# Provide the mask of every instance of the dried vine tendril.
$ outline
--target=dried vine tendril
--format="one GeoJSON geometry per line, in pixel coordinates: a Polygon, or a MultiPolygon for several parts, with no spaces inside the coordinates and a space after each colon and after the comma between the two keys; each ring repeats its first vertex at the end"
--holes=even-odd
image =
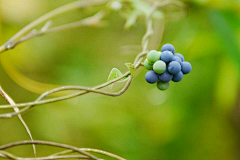
{"type": "Polygon", "coordinates": [[[0,157],[2,158],[16,160],[37,160],[64,159],[70,159],[74,158],[81,159],[87,159],[100,160],[100,158],[99,158],[94,155],[89,153],[90,152],[99,154],[114,158],[115,159],[121,160],[125,160],[125,159],[121,157],[111,153],[104,151],[96,149],[86,148],[78,148],[70,145],[53,142],[45,141],[33,140],[35,141],[21,141],[8,144],[1,146],[0,147],[0,157]],[[46,157],[34,158],[26,158],[18,157],[8,152],[4,151],[6,149],[11,148],[17,146],[26,145],[30,145],[28,144],[43,145],[52,146],[60,148],[68,149],[68,150],[57,153],[51,155],[46,157]],[[71,153],[78,153],[81,155],[67,155],[71,153]]]}

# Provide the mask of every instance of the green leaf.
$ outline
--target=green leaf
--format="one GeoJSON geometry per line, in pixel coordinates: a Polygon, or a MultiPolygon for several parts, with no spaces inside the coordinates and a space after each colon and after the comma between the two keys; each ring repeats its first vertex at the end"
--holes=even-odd
{"type": "MultiPolygon", "coordinates": [[[[107,82],[111,81],[122,76],[123,75],[120,70],[116,69],[118,68],[113,68],[110,73],[108,77],[108,78],[107,82]]],[[[122,82],[127,80],[129,78],[127,77],[126,77],[122,79],[117,82],[122,82]]],[[[112,87],[113,87],[114,83],[113,83],[109,85],[110,90],[112,87]]]]}
{"type": "Polygon", "coordinates": [[[132,77],[134,77],[134,74],[136,70],[135,65],[129,62],[124,64],[128,67],[128,68],[130,72],[132,77]]]}

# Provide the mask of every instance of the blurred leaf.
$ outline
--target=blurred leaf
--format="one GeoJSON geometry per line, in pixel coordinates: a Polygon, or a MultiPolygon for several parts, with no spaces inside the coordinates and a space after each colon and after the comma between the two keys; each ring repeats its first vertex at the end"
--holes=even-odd
{"type": "MultiPolygon", "coordinates": [[[[108,77],[108,78],[107,82],[111,81],[122,76],[123,75],[120,70],[116,69],[118,68],[113,68],[110,73],[108,77]]],[[[127,80],[127,78],[124,78],[121,80],[117,82],[122,82],[127,80]]],[[[114,83],[113,83],[109,85],[110,90],[113,86],[114,84],[114,83]]]]}
{"type": "Polygon", "coordinates": [[[198,33],[194,36],[196,37],[185,38],[184,40],[183,35],[181,36],[182,40],[181,42],[180,40],[180,44],[184,44],[184,41],[186,45],[184,47],[186,46],[187,48],[187,44],[190,44],[189,50],[188,50],[184,53],[186,57],[187,55],[188,60],[190,60],[198,58],[205,58],[208,56],[216,56],[219,54],[219,50],[221,49],[216,49],[216,45],[217,47],[219,44],[217,40],[216,36],[214,36],[212,32],[204,32],[198,31],[198,33]],[[192,41],[191,43],[191,39],[193,39],[192,41]],[[202,45],[199,45],[200,44],[202,45]]]}
{"type": "Polygon", "coordinates": [[[220,66],[218,76],[216,79],[217,79],[216,88],[216,92],[215,96],[216,100],[216,106],[222,107],[221,108],[225,111],[231,111],[235,106],[237,99],[239,87],[239,80],[237,75],[238,71],[235,66],[231,63],[228,62],[232,60],[227,60],[222,58],[220,62],[221,65],[220,66]],[[227,80],[226,78],[227,76],[227,80]]]}
{"type": "Polygon", "coordinates": [[[226,51],[224,52],[231,57],[234,61],[239,69],[239,75],[240,73],[240,51],[238,45],[238,41],[237,36],[234,31],[234,29],[229,23],[229,17],[224,17],[223,13],[222,13],[219,11],[214,10],[210,10],[209,13],[209,17],[212,23],[212,25],[219,38],[219,39],[222,43],[222,45],[218,47],[222,47],[222,49],[226,51]]]}
{"type": "Polygon", "coordinates": [[[130,28],[135,24],[137,19],[140,14],[139,11],[135,10],[133,11],[127,16],[127,20],[124,26],[125,29],[129,29],[130,28]]]}
{"type": "Polygon", "coordinates": [[[227,19],[229,25],[230,25],[235,29],[239,29],[240,27],[240,20],[238,14],[237,14],[233,12],[223,12],[223,16],[227,19]]]}
{"type": "MultiPolygon", "coordinates": [[[[129,0],[131,1],[133,5],[133,9],[127,13],[126,18],[127,20],[124,26],[125,29],[129,29],[130,28],[135,24],[137,19],[138,19],[139,16],[143,16],[144,17],[150,13],[151,11],[152,6],[145,2],[140,0],[129,0]]],[[[153,18],[161,19],[165,16],[164,15],[161,11],[157,10],[156,10],[153,15],[153,18]]]]}
{"type": "MultiPolygon", "coordinates": [[[[147,3],[147,2],[140,0],[130,0],[133,4],[134,8],[142,12],[146,15],[150,13],[151,11],[152,6],[147,3]]],[[[164,15],[162,11],[161,13],[158,9],[153,15],[154,18],[158,18],[160,19],[164,17],[164,15]]]]}

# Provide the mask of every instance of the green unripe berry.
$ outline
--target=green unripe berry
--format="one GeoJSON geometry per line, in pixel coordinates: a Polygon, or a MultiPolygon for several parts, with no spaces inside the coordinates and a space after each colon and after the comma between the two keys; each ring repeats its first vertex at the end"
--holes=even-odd
{"type": "Polygon", "coordinates": [[[163,83],[165,82],[158,81],[157,86],[159,90],[167,90],[169,87],[169,82],[163,83]]]}
{"type": "Polygon", "coordinates": [[[153,65],[153,69],[157,74],[161,74],[165,72],[166,70],[166,63],[163,61],[160,60],[156,61],[153,65]]]}
{"type": "Polygon", "coordinates": [[[151,64],[148,60],[147,58],[144,62],[144,65],[147,70],[151,70],[153,65],[154,64],[151,64]]]}
{"type": "Polygon", "coordinates": [[[155,61],[160,60],[161,52],[154,50],[152,50],[148,52],[147,57],[148,61],[152,63],[157,62],[155,61]]]}

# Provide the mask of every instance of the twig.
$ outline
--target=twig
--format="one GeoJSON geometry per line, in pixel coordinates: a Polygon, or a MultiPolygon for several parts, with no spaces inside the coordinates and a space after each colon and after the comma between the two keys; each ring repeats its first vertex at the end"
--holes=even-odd
{"type": "MultiPolygon", "coordinates": [[[[116,155],[109,152],[103,151],[98,149],[84,148],[78,148],[87,152],[92,152],[108,156],[119,160],[127,160],[121,157],[116,155]]],[[[50,156],[55,156],[64,155],[72,153],[73,153],[75,152],[71,150],[67,150],[65,151],[61,151],[63,152],[56,153],[50,156]]]]}
{"type": "Polygon", "coordinates": [[[42,157],[32,158],[28,158],[18,157],[8,152],[4,151],[1,150],[0,153],[0,158],[15,160],[48,160],[63,159],[90,159],[89,157],[80,155],[62,155],[56,156],[58,155],[54,156],[42,157]]]}
{"type": "Polygon", "coordinates": [[[0,53],[1,53],[9,49],[12,49],[14,46],[14,41],[16,40],[25,34],[30,31],[35,27],[40,24],[54,17],[64,13],[75,9],[79,9],[83,8],[87,6],[96,6],[105,4],[110,0],[89,0],[85,1],[76,1],[60,7],[42,16],[31,23],[25,27],[16,34],[11,38],[3,45],[0,48],[0,53]]]}
{"type": "MultiPolygon", "coordinates": [[[[0,114],[0,118],[11,118],[17,115],[25,112],[36,105],[51,103],[64,100],[73,98],[91,92],[97,93],[109,96],[113,96],[113,97],[122,95],[128,88],[132,80],[132,77],[130,76],[126,84],[123,89],[119,92],[115,93],[112,93],[96,90],[107,86],[110,84],[116,82],[116,80],[111,81],[111,83],[110,82],[106,83],[103,85],[98,86],[94,88],[89,88],[78,86],[70,86],[60,87],[46,92],[39,97],[35,102],[21,103],[14,105],[17,106],[22,107],[26,107],[22,109],[18,112],[17,113],[15,112],[3,114],[0,114]],[[75,93],[60,97],[45,100],[41,100],[44,98],[48,96],[57,92],[63,91],[66,90],[86,90],[84,91],[75,93]],[[27,107],[24,106],[29,106],[27,107]]],[[[6,105],[5,104],[4,108],[11,108],[14,106],[6,105]]],[[[130,74],[130,72],[126,72],[128,73],[124,75],[130,75],[130,74]]],[[[126,76],[121,76],[124,77],[126,76]]]]}
{"type": "Polygon", "coordinates": [[[45,157],[31,158],[20,158],[20,160],[48,160],[63,159],[89,159],[89,157],[77,155],[69,155],[65,156],[59,156],[49,157],[45,157]]]}
{"type": "Polygon", "coordinates": [[[72,150],[88,157],[95,160],[100,160],[97,157],[76,147],[69,145],[53,142],[46,141],[34,140],[32,141],[21,141],[8,144],[1,146],[0,145],[0,150],[2,150],[14,147],[16,146],[25,145],[33,144],[38,145],[45,145],[52,146],[56,147],[63,148],[67,149],[72,150]]]}
{"type": "Polygon", "coordinates": [[[96,14],[92,16],[79,21],[63,25],[59,26],[49,29],[48,28],[50,24],[50,21],[47,22],[41,30],[31,34],[29,34],[23,37],[19,40],[15,42],[11,43],[11,46],[9,47],[13,48],[19,44],[30,39],[34,38],[38,36],[45,35],[45,34],[57,32],[67,30],[74,28],[80,27],[83,26],[92,26],[97,25],[100,21],[105,15],[106,13],[103,11],[101,11],[96,14]]]}
{"type": "Polygon", "coordinates": [[[32,158],[28,158],[18,157],[12,154],[5,151],[0,151],[0,157],[5,159],[18,160],[48,160],[63,159],[90,159],[89,157],[80,155],[71,155],[55,156],[42,157],[32,158]]]}
{"type": "MultiPolygon", "coordinates": [[[[0,87],[0,93],[3,98],[11,105],[15,105],[16,104],[10,96],[3,90],[1,86],[0,87]]],[[[25,122],[22,117],[21,114],[17,114],[20,120],[24,126],[31,140],[33,141],[33,138],[31,134],[30,130],[25,122]]],[[[13,113],[18,113],[19,111],[20,110],[16,107],[13,107],[13,108],[15,112],[13,113]]],[[[36,157],[36,148],[34,144],[33,143],[33,148],[34,154],[36,157]]]]}
{"type": "Polygon", "coordinates": [[[23,141],[12,143],[2,146],[0,146],[0,157],[2,158],[16,160],[44,160],[63,159],[87,159],[91,158],[94,159],[98,158],[87,152],[91,152],[100,154],[119,160],[127,160],[123,158],[114,154],[102,150],[87,148],[78,148],[71,146],[63,144],[53,142],[43,141],[38,141],[34,140],[36,141],[23,141]],[[8,152],[2,150],[7,149],[16,146],[25,145],[29,145],[27,144],[46,145],[63,148],[67,149],[69,150],[67,150],[53,154],[49,156],[44,157],[32,158],[28,158],[18,157],[8,152]],[[84,155],[86,153],[88,153],[89,154],[84,156],[80,155],[67,155],[73,153],[74,153],[77,152],[84,155]]]}
{"type": "Polygon", "coordinates": [[[0,151],[0,156],[1,158],[10,159],[16,160],[19,158],[14,155],[5,151],[0,151]]]}
{"type": "Polygon", "coordinates": [[[48,20],[50,21],[47,21],[43,27],[42,27],[40,31],[43,32],[44,32],[49,29],[49,28],[52,24],[52,20],[48,20]]]}

